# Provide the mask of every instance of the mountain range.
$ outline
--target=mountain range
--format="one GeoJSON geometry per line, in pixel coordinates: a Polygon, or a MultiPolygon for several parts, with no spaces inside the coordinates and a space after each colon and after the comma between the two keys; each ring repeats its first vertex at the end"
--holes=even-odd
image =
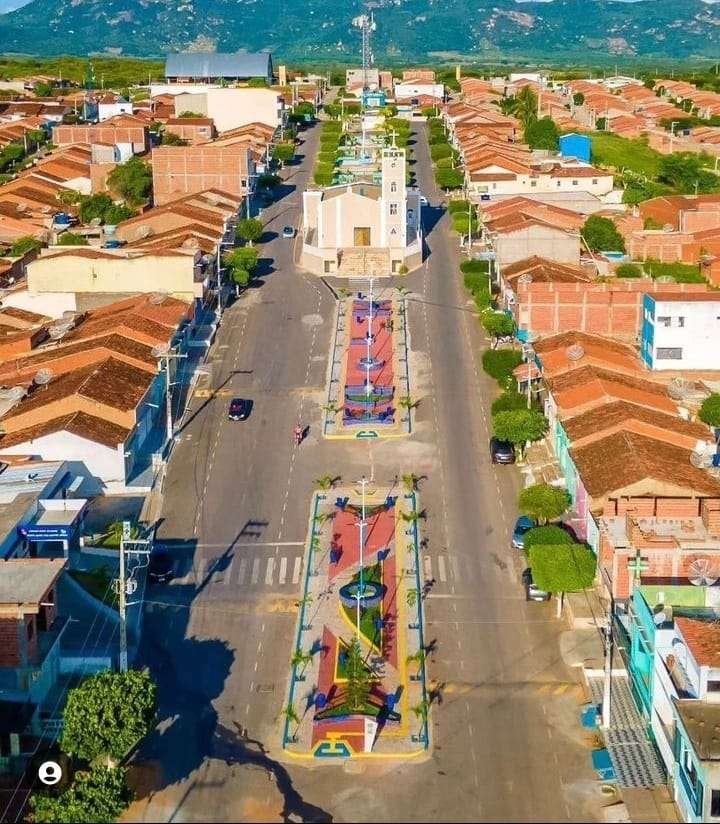
{"type": "MultiPolygon", "coordinates": [[[[377,26],[372,43],[376,62],[504,60],[543,58],[589,63],[628,58],[716,58],[720,51],[720,0],[449,0],[373,0],[364,7],[373,9],[377,26]]],[[[5,53],[52,55],[101,53],[150,57],[177,50],[270,50],[283,60],[330,61],[345,62],[359,57],[359,35],[350,21],[364,9],[357,0],[303,0],[294,3],[280,0],[32,0],[21,7],[0,15],[0,50],[5,53]]],[[[0,11],[17,5],[24,0],[0,0],[0,11]]]]}

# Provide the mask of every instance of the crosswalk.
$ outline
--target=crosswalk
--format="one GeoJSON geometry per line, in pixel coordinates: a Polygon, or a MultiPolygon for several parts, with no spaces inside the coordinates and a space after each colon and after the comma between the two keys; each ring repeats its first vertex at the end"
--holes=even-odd
{"type": "Polygon", "coordinates": [[[283,587],[299,591],[304,564],[302,550],[281,555],[247,552],[239,553],[228,559],[219,560],[214,558],[200,557],[192,558],[177,558],[173,566],[172,586],[223,586],[244,589],[277,589],[283,587]]]}
{"type": "MultiPolygon", "coordinates": [[[[304,550],[302,546],[287,547],[279,546],[276,551],[265,548],[243,547],[234,551],[230,557],[204,555],[200,549],[192,555],[179,553],[173,565],[172,586],[223,586],[243,589],[272,590],[283,588],[289,591],[299,591],[303,584],[304,562],[304,550]]],[[[426,584],[449,586],[456,582],[471,580],[478,572],[471,559],[451,554],[424,554],[422,558],[421,579],[426,584]]]]}

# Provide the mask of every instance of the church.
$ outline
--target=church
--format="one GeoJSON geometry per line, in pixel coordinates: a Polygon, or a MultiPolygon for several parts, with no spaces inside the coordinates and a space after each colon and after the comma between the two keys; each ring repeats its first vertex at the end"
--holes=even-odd
{"type": "Polygon", "coordinates": [[[381,149],[381,171],[379,183],[360,181],[335,185],[322,189],[308,189],[303,194],[302,264],[305,269],[319,275],[328,274],[351,277],[387,276],[412,270],[422,263],[422,235],[420,193],[417,189],[409,189],[406,184],[406,150],[392,146],[381,149]]]}

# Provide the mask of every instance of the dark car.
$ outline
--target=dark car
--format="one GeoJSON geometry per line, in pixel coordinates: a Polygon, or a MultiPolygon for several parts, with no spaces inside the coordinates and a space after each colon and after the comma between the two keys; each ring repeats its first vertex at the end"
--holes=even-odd
{"type": "Polygon", "coordinates": [[[295,235],[295,231],[294,227],[290,226],[285,226],[282,231],[282,237],[286,239],[292,239],[295,235]]]}
{"type": "Polygon", "coordinates": [[[515,461],[515,452],[513,444],[507,441],[503,441],[493,437],[490,441],[490,455],[492,464],[513,464],[515,461]]]}
{"type": "Polygon", "coordinates": [[[526,594],[526,600],[538,602],[544,602],[550,600],[551,594],[541,589],[534,584],[531,568],[526,568],[522,574],[522,582],[525,588],[526,594]]]}
{"type": "Polygon", "coordinates": [[[148,574],[150,581],[160,583],[165,583],[173,577],[173,559],[171,554],[165,550],[160,550],[152,551],[148,567],[148,574]]]}
{"type": "Polygon", "coordinates": [[[511,542],[513,547],[520,550],[524,549],[524,539],[525,533],[536,526],[537,526],[535,520],[527,516],[520,516],[517,520],[513,532],[511,542]]]}
{"type": "Polygon", "coordinates": [[[228,417],[230,420],[237,421],[245,420],[249,417],[253,403],[251,400],[239,398],[233,398],[230,402],[228,413],[228,417]]]}

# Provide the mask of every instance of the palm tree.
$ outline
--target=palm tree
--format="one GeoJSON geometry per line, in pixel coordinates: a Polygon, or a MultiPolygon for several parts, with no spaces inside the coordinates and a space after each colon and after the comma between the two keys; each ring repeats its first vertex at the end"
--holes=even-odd
{"type": "Polygon", "coordinates": [[[419,520],[425,518],[425,510],[419,512],[416,510],[412,510],[408,513],[402,512],[401,516],[403,520],[408,523],[415,523],[419,520]]]}
{"type": "Polygon", "coordinates": [[[413,399],[411,396],[407,395],[401,397],[398,402],[399,406],[403,408],[408,410],[416,408],[421,401],[413,399]]]}
{"type": "Polygon", "coordinates": [[[427,699],[424,699],[416,705],[411,708],[413,713],[419,718],[423,720],[423,721],[427,721],[429,706],[427,699]]]}
{"type": "Polygon", "coordinates": [[[298,727],[299,729],[300,719],[292,703],[288,703],[283,709],[282,714],[290,725],[290,723],[295,723],[296,727],[295,731],[291,737],[294,739],[297,733],[298,727]]]}
{"type": "Polygon", "coordinates": [[[340,411],[342,407],[335,402],[331,402],[323,406],[324,411],[335,414],[340,411]]]}
{"type": "Polygon", "coordinates": [[[296,649],[291,658],[291,665],[294,669],[302,667],[301,675],[303,674],[307,666],[312,660],[312,655],[304,652],[300,649],[296,649]]]}
{"type": "Polygon", "coordinates": [[[530,86],[524,86],[517,94],[515,98],[515,110],[513,113],[520,121],[525,129],[526,127],[537,119],[538,99],[537,95],[530,86]]]}
{"type": "Polygon", "coordinates": [[[515,115],[517,104],[515,97],[511,96],[496,99],[492,101],[500,110],[503,115],[515,115]]]}
{"type": "Polygon", "coordinates": [[[372,686],[372,677],[371,673],[363,660],[362,653],[359,642],[355,638],[348,650],[346,665],[347,682],[346,686],[347,702],[350,709],[356,712],[362,710],[367,703],[372,686]]]}
{"type": "Polygon", "coordinates": [[[420,476],[411,473],[402,475],[402,482],[403,484],[409,492],[416,491],[418,487],[420,480],[420,476]]]}
{"type": "Polygon", "coordinates": [[[412,588],[407,590],[406,595],[406,600],[408,608],[413,608],[417,602],[418,592],[416,588],[412,588]]]}
{"type": "Polygon", "coordinates": [[[335,481],[334,477],[329,475],[325,475],[316,479],[314,483],[317,489],[322,490],[327,490],[331,489],[334,485],[335,481]]]}

